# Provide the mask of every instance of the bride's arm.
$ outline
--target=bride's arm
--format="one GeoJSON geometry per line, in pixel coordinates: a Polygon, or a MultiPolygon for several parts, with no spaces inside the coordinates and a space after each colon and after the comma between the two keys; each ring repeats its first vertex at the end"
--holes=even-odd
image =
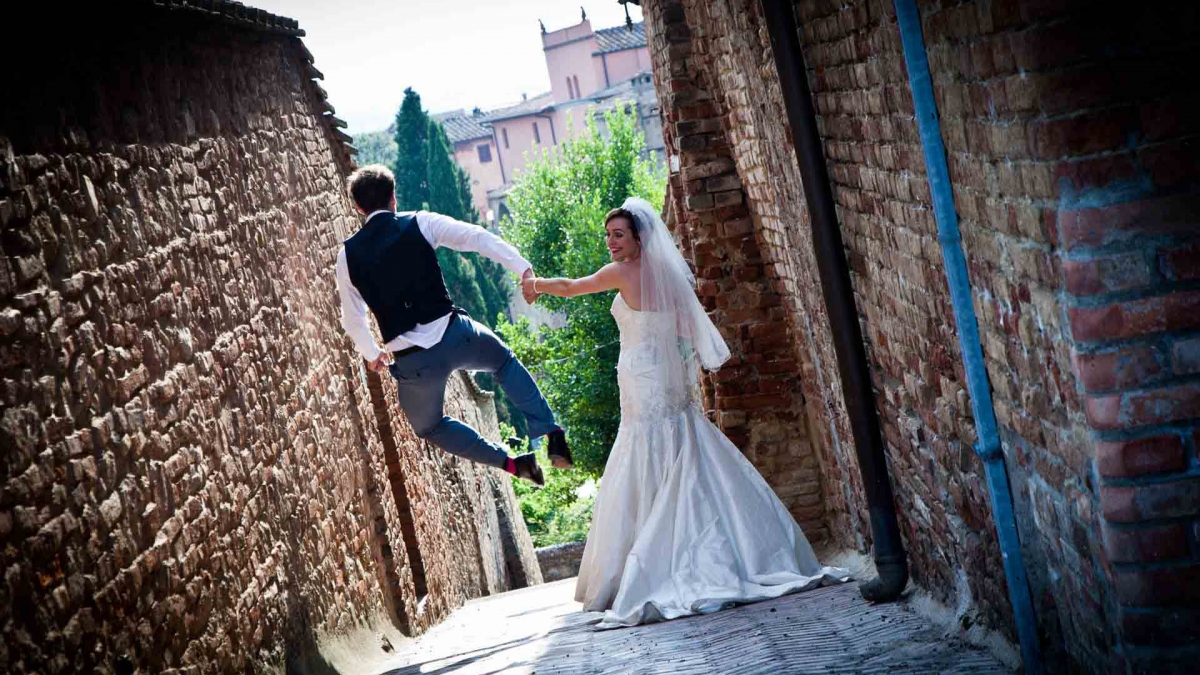
{"type": "Polygon", "coordinates": [[[559,278],[533,278],[528,282],[537,294],[547,294],[559,297],[572,297],[618,289],[620,281],[620,275],[616,263],[609,263],[593,274],[579,279],[559,278]]]}

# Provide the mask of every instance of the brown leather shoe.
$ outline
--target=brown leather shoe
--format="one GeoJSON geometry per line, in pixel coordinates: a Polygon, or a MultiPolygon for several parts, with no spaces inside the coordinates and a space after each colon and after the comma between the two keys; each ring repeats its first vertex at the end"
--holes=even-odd
{"type": "Polygon", "coordinates": [[[560,429],[551,432],[547,435],[548,443],[547,454],[552,466],[557,469],[568,469],[573,467],[573,459],[563,431],[560,429]]]}
{"type": "Polygon", "coordinates": [[[514,458],[515,470],[515,475],[520,478],[530,481],[539,486],[544,485],[544,477],[541,467],[539,466],[533,453],[525,453],[514,458]]]}

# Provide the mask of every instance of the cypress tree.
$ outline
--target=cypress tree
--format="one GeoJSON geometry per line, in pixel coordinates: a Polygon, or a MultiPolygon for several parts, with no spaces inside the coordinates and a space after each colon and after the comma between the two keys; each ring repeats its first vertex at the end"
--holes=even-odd
{"type": "Polygon", "coordinates": [[[458,185],[459,194],[463,205],[465,215],[468,216],[463,219],[472,222],[480,223],[480,215],[478,211],[474,206],[473,195],[471,190],[470,175],[463,169],[455,163],[454,169],[458,185]]]}
{"type": "Polygon", "coordinates": [[[427,172],[426,181],[428,188],[428,201],[430,210],[459,220],[475,222],[468,218],[461,196],[457,171],[461,171],[452,160],[452,150],[441,124],[430,118],[426,135],[425,159],[427,172]]]}
{"type": "Polygon", "coordinates": [[[420,210],[430,201],[427,182],[427,138],[430,121],[427,114],[422,110],[420,96],[410,88],[406,88],[402,105],[396,116],[394,136],[397,154],[394,169],[396,184],[397,205],[399,210],[420,210]]]}

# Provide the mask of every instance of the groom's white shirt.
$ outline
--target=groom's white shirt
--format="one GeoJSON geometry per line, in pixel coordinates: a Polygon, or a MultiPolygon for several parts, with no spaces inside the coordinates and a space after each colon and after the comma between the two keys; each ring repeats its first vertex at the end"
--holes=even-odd
{"type": "MultiPolygon", "coordinates": [[[[419,210],[416,214],[418,229],[434,250],[443,246],[457,251],[479,253],[500,264],[509,271],[519,276],[532,267],[510,244],[480,226],[470,224],[439,214],[419,210]]],[[[364,359],[374,361],[381,353],[371,332],[368,316],[369,309],[357,288],[350,281],[344,245],[338,255],[336,265],[336,278],[341,301],[341,324],[364,359]]],[[[389,351],[397,351],[413,346],[428,348],[440,342],[451,318],[450,313],[432,322],[419,325],[388,342],[384,347],[389,351]]],[[[378,214],[394,212],[387,210],[381,210],[370,213],[364,221],[364,225],[378,214]]]]}

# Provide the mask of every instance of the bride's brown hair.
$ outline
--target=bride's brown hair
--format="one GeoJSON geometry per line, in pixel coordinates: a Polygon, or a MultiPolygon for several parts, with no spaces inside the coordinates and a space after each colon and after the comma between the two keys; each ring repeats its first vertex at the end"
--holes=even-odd
{"type": "Polygon", "coordinates": [[[623,208],[619,207],[610,210],[606,216],[604,223],[605,228],[610,221],[616,218],[622,218],[626,219],[630,226],[630,230],[635,240],[640,244],[640,235],[636,224],[636,220],[631,212],[623,208]]]}

